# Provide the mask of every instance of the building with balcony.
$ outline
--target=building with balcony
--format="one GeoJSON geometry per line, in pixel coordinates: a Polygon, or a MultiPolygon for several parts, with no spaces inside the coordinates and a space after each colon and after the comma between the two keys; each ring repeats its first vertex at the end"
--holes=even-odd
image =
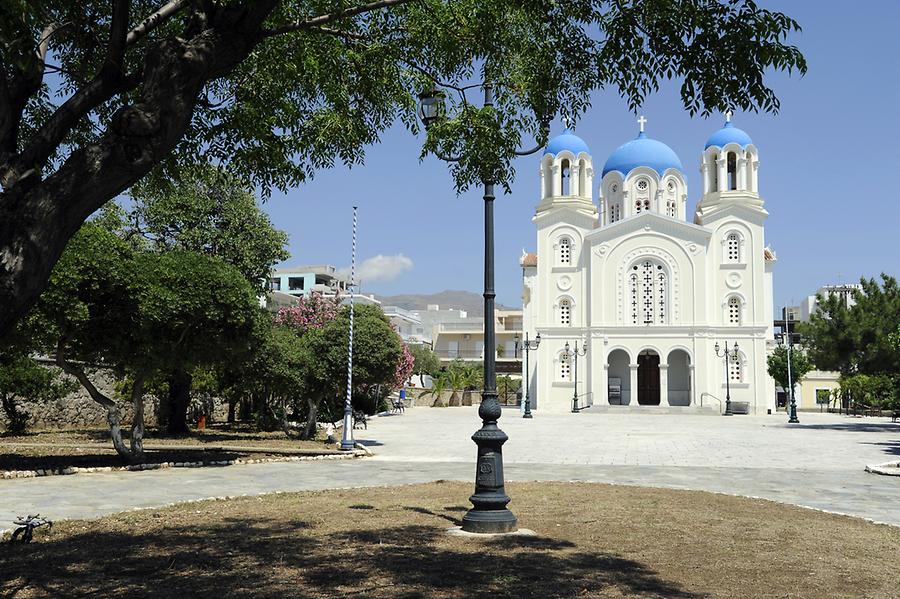
{"type": "Polygon", "coordinates": [[[269,280],[269,291],[280,292],[295,296],[305,296],[313,292],[329,295],[346,292],[348,285],[347,277],[338,273],[335,267],[331,265],[305,265],[292,268],[280,269],[275,270],[269,280]]]}
{"type": "MultiPolygon", "coordinates": [[[[481,316],[436,323],[432,332],[434,352],[444,364],[459,359],[466,361],[480,361],[484,359],[484,320],[481,316]]],[[[497,310],[495,316],[496,347],[492,349],[495,353],[498,373],[520,375],[522,354],[517,344],[522,339],[522,310],[497,310]]]]}

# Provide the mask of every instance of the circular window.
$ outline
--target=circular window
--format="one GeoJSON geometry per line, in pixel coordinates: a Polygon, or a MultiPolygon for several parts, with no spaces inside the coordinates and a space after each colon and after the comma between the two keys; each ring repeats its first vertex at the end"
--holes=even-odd
{"type": "Polygon", "coordinates": [[[675,189],[675,184],[673,181],[669,181],[668,185],[667,187],[669,191],[674,191],[675,189]]]}
{"type": "Polygon", "coordinates": [[[646,180],[642,179],[643,180],[639,180],[637,184],[637,188],[642,191],[647,189],[648,188],[648,184],[646,180]]]}
{"type": "Polygon", "coordinates": [[[611,192],[615,194],[618,190],[618,188],[617,184],[613,184],[611,188],[611,192]]]}

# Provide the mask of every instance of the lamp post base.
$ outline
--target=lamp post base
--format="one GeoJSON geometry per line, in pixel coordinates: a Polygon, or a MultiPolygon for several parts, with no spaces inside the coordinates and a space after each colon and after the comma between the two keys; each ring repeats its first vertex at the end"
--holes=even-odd
{"type": "Polygon", "coordinates": [[[532,419],[533,417],[532,413],[530,411],[526,411],[523,415],[523,418],[526,419],[532,419]]]}
{"type": "Polygon", "coordinates": [[[795,424],[800,422],[798,418],[796,409],[796,405],[791,405],[789,411],[789,419],[788,423],[795,424]]]}
{"type": "Polygon", "coordinates": [[[482,402],[478,412],[484,422],[482,427],[471,436],[478,448],[477,453],[475,492],[468,500],[474,505],[465,515],[462,522],[462,531],[488,534],[507,533],[517,530],[517,517],[506,507],[511,499],[506,495],[503,465],[502,446],[509,438],[497,425],[497,419],[502,415],[496,392],[485,392],[482,396],[482,402]]]}

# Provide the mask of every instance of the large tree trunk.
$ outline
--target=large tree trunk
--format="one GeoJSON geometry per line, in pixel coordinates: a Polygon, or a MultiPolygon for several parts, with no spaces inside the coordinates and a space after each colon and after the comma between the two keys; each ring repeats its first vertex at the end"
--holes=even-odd
{"type": "Polygon", "coordinates": [[[192,375],[186,371],[179,370],[171,372],[168,379],[168,394],[165,405],[166,434],[172,436],[184,436],[189,434],[190,430],[187,423],[187,413],[190,403],[190,393],[192,385],[192,375]]]}
{"type": "Polygon", "coordinates": [[[2,408],[6,416],[8,422],[7,427],[7,433],[14,435],[19,435],[25,432],[27,426],[28,418],[27,414],[22,413],[19,409],[16,400],[16,396],[12,394],[2,394],[2,408]]]}
{"type": "Polygon", "coordinates": [[[317,431],[317,423],[318,401],[312,398],[308,398],[307,401],[309,410],[308,411],[306,426],[300,438],[304,440],[314,439],[317,431]]]}
{"type": "Polygon", "coordinates": [[[226,74],[246,58],[263,38],[262,23],[277,4],[276,0],[260,0],[245,4],[232,4],[216,10],[215,19],[189,39],[167,38],[151,45],[140,71],[127,77],[98,77],[70,97],[18,154],[3,154],[0,166],[0,288],[0,337],[8,333],[14,324],[37,299],[67,243],[88,216],[143,177],[175,148],[189,126],[201,92],[208,82],[226,74]],[[40,179],[43,170],[74,124],[85,122],[96,107],[108,99],[136,87],[136,101],[119,109],[98,142],[72,151],[57,170],[45,179],[40,179]]]}
{"type": "Polygon", "coordinates": [[[93,400],[105,408],[107,412],[107,419],[110,429],[110,436],[115,450],[122,459],[129,463],[139,463],[143,461],[142,435],[143,431],[143,377],[138,377],[132,397],[136,408],[138,408],[136,397],[140,399],[140,409],[136,409],[132,427],[132,433],[138,432],[138,444],[132,438],[131,447],[126,446],[122,437],[121,424],[122,420],[121,413],[116,403],[97,389],[82,369],[66,361],[60,344],[57,351],[56,363],[66,373],[76,378],[85,389],[93,400]]]}
{"type": "Polygon", "coordinates": [[[232,395],[228,397],[227,403],[228,407],[227,424],[234,424],[236,420],[237,397],[232,395]]]}

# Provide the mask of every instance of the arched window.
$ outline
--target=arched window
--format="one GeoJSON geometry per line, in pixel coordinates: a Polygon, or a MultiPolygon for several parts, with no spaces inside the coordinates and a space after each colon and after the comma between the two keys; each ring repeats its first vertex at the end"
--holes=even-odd
{"type": "Polygon", "coordinates": [[[732,296],[727,303],[727,320],[728,324],[741,325],[741,302],[739,298],[732,296]]]}
{"type": "Polygon", "coordinates": [[[560,325],[567,326],[571,324],[571,302],[568,298],[564,298],[559,301],[559,313],[560,325]]]}
{"type": "Polygon", "coordinates": [[[559,264],[567,266],[571,264],[571,240],[567,237],[562,237],[559,241],[558,247],[559,257],[559,264]]]}
{"type": "Polygon", "coordinates": [[[560,172],[561,180],[561,194],[564,196],[570,195],[570,172],[571,174],[570,162],[568,159],[564,159],[561,164],[560,172]]]}
{"type": "Polygon", "coordinates": [[[718,191],[718,156],[715,154],[710,154],[710,192],[718,191]]]}
{"type": "Polygon", "coordinates": [[[727,165],[728,187],[729,190],[737,190],[737,177],[736,154],[730,151],[727,155],[727,165]]]}
{"type": "Polygon", "coordinates": [[[743,378],[743,367],[742,358],[739,356],[738,358],[729,362],[729,378],[730,382],[734,383],[738,383],[742,382],[743,378]]]}
{"type": "Polygon", "coordinates": [[[560,353],[559,364],[559,376],[560,380],[565,381],[570,380],[571,367],[570,360],[570,356],[567,352],[560,353]]]}
{"type": "Polygon", "coordinates": [[[740,238],[739,234],[735,232],[732,232],[727,235],[726,240],[725,249],[726,261],[732,263],[740,263],[740,238]]]}
{"type": "Polygon", "coordinates": [[[631,324],[640,325],[664,324],[668,317],[668,279],[666,271],[662,264],[649,258],[631,266],[629,273],[629,278],[631,309],[631,324]]]}

